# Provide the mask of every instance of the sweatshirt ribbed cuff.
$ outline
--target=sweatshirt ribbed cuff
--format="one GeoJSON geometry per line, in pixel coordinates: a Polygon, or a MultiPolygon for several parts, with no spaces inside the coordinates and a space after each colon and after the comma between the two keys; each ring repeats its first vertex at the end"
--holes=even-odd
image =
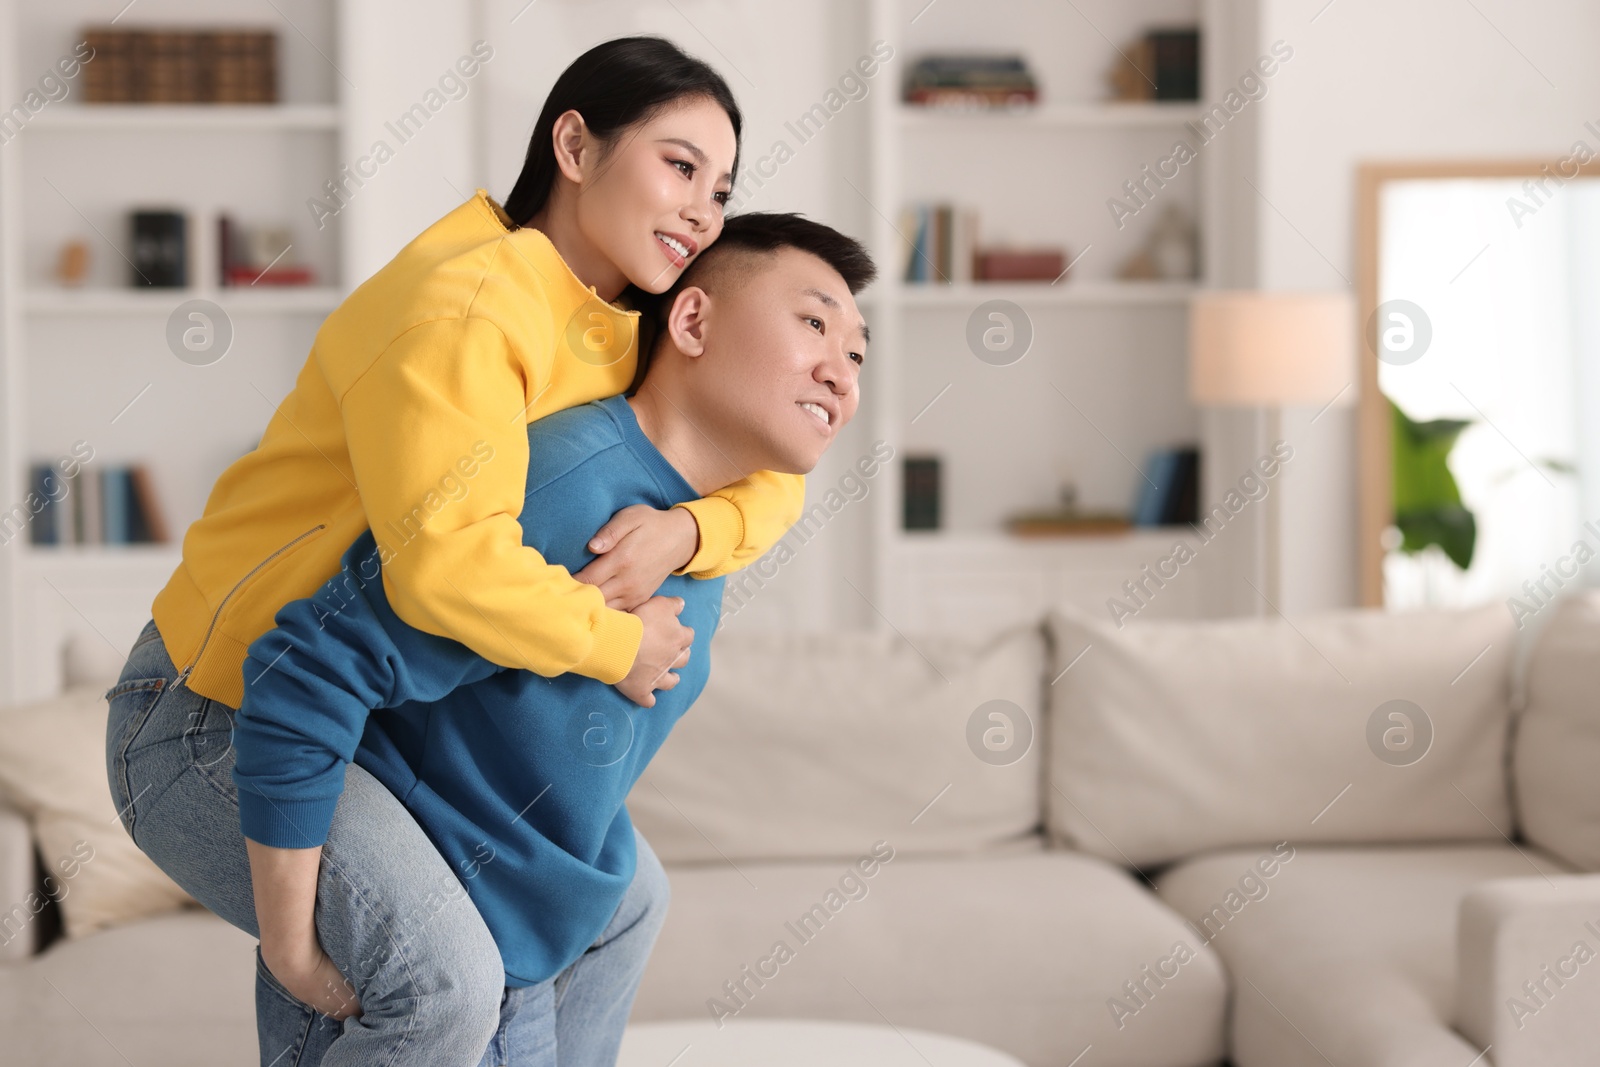
{"type": "Polygon", "coordinates": [[[687,565],[672,573],[679,575],[702,576],[704,572],[712,571],[725,565],[744,539],[744,518],[738,506],[726,498],[715,495],[673,505],[688,510],[695,519],[699,530],[699,546],[687,565]]]}
{"type": "Polygon", "coordinates": [[[573,672],[613,685],[627,676],[637,656],[643,633],[643,620],[631,613],[607,608],[601,615],[593,631],[594,642],[590,654],[572,668],[573,672]]]}
{"type": "Polygon", "coordinates": [[[310,848],[325,844],[337,804],[338,796],[305,800],[275,800],[240,789],[238,794],[242,832],[246,838],[271,847],[284,848],[310,848]]]}

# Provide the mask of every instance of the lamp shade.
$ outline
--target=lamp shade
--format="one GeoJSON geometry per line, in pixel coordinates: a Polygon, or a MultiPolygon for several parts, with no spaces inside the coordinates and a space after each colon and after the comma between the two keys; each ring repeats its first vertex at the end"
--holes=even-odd
{"type": "Polygon", "coordinates": [[[1353,404],[1356,337],[1353,302],[1348,294],[1245,291],[1203,291],[1192,299],[1190,317],[1190,398],[1197,404],[1215,406],[1266,407],[1342,405],[1353,404]]]}

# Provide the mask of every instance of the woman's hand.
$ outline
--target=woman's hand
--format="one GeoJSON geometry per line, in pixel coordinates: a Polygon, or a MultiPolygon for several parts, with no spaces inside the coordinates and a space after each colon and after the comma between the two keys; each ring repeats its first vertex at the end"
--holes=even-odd
{"type": "Polygon", "coordinates": [[[322,1014],[337,1020],[360,1014],[361,1008],[355,991],[317,942],[313,940],[310,945],[288,950],[274,950],[270,956],[266,942],[262,944],[262,957],[272,975],[294,997],[322,1014]]]}
{"type": "Polygon", "coordinates": [[[590,539],[589,548],[598,556],[573,577],[601,588],[607,606],[621,611],[632,611],[646,602],[672,573],[688,563],[699,546],[698,525],[689,509],[675,507],[661,510],[639,503],[620,510],[590,539]]]}

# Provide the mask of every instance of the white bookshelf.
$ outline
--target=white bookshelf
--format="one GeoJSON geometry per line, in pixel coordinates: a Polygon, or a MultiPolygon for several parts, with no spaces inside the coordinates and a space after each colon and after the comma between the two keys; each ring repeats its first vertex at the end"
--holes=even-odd
{"type": "MultiPolygon", "coordinates": [[[[120,658],[148,615],[149,602],[179,562],[181,537],[202,510],[217,474],[256,443],[277,402],[290,390],[321,321],[348,292],[346,228],[337,217],[320,230],[306,207],[348,155],[348,84],[332,63],[345,64],[340,4],[321,0],[241,0],[223,7],[194,0],[141,0],[116,25],[271,27],[279,33],[279,104],[269,105],[99,105],[83,103],[83,74],[71,81],[67,97],[47,104],[0,152],[0,499],[6,508],[27,497],[29,466],[66,456],[77,439],[90,442],[96,466],[147,465],[170,540],[158,545],[31,545],[27,533],[0,547],[0,703],[45,696],[60,686],[60,641],[73,633],[120,658]],[[317,284],[308,287],[220,286],[215,221],[221,211],[245,225],[286,225],[294,235],[294,260],[313,268],[317,284]],[[188,216],[188,288],[139,289],[128,286],[126,212],[141,207],[179,208],[188,216]],[[216,363],[200,367],[178,360],[166,343],[167,319],[181,303],[195,299],[212,300],[233,322],[233,347],[216,363]],[[92,267],[82,288],[61,287],[51,269],[61,244],[74,238],[89,242],[92,267]]],[[[0,100],[17,101],[91,25],[104,25],[117,10],[83,0],[42,5],[0,0],[0,100]]]]}
{"type": "MultiPolygon", "coordinates": [[[[1187,304],[1214,277],[1221,224],[1205,151],[1120,233],[1113,229],[1104,203],[1200,119],[1217,83],[1218,0],[1145,0],[1132,4],[1061,5],[1041,0],[993,0],[983,5],[926,5],[924,0],[871,0],[867,41],[892,41],[896,54],[883,90],[869,100],[870,182],[858,192],[870,203],[871,240],[882,278],[862,299],[872,323],[872,388],[864,403],[872,438],[893,442],[897,456],[873,505],[873,606],[880,619],[933,628],[1001,625],[1062,601],[1103,612],[1105,599],[1180,542],[1198,542],[1190,528],[1136,528],[1124,534],[1021,539],[1004,532],[1004,515],[1056,505],[1055,483],[1064,463],[1078,482],[1080,507],[1128,511],[1149,450],[1201,438],[1199,411],[1186,399],[1187,304]],[[905,283],[901,212],[911,202],[943,201],[979,209],[981,244],[1064,246],[1073,267],[1058,283],[905,283]],[[1021,52],[1041,82],[1041,102],[1035,107],[992,110],[913,107],[901,103],[899,86],[918,56],[936,52],[1021,52]],[[1150,27],[1181,24],[1201,26],[1202,102],[1105,102],[1102,76],[1119,45],[1150,27]],[[1198,233],[1199,278],[1148,282],[1119,280],[1115,269],[1140,246],[1164,200],[1183,204],[1198,233]],[[966,321],[980,303],[1005,300],[1022,308],[1035,330],[1029,353],[1011,368],[982,364],[965,346],[966,321]],[[941,457],[941,531],[902,529],[902,458],[931,452],[941,457]]],[[[1187,574],[1158,597],[1151,615],[1208,615],[1198,574],[1187,574]]]]}

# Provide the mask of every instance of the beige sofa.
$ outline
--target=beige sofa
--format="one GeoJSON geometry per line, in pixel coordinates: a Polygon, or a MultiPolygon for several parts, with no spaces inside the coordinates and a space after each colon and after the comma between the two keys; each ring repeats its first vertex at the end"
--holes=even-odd
{"type": "MultiPolygon", "coordinates": [[[[1412,615],[1348,612],[1281,621],[1147,622],[1119,630],[1073,613],[982,639],[924,635],[718,633],[712,683],[636,787],[628,807],[673,877],[672,909],[635,1004],[635,1020],[740,1016],[828,1017],[950,1032],[1007,1050],[1030,1064],[1277,1067],[1571,1067],[1600,1059],[1600,702],[1600,595],[1570,599],[1519,634],[1503,607],[1412,615]]],[[[20,1064],[253,1063],[250,939],[201,912],[152,916],[53,944],[37,957],[14,940],[0,969],[0,1043],[20,1064]]],[[[19,899],[34,879],[28,824],[0,813],[0,901],[19,899]]]]}

